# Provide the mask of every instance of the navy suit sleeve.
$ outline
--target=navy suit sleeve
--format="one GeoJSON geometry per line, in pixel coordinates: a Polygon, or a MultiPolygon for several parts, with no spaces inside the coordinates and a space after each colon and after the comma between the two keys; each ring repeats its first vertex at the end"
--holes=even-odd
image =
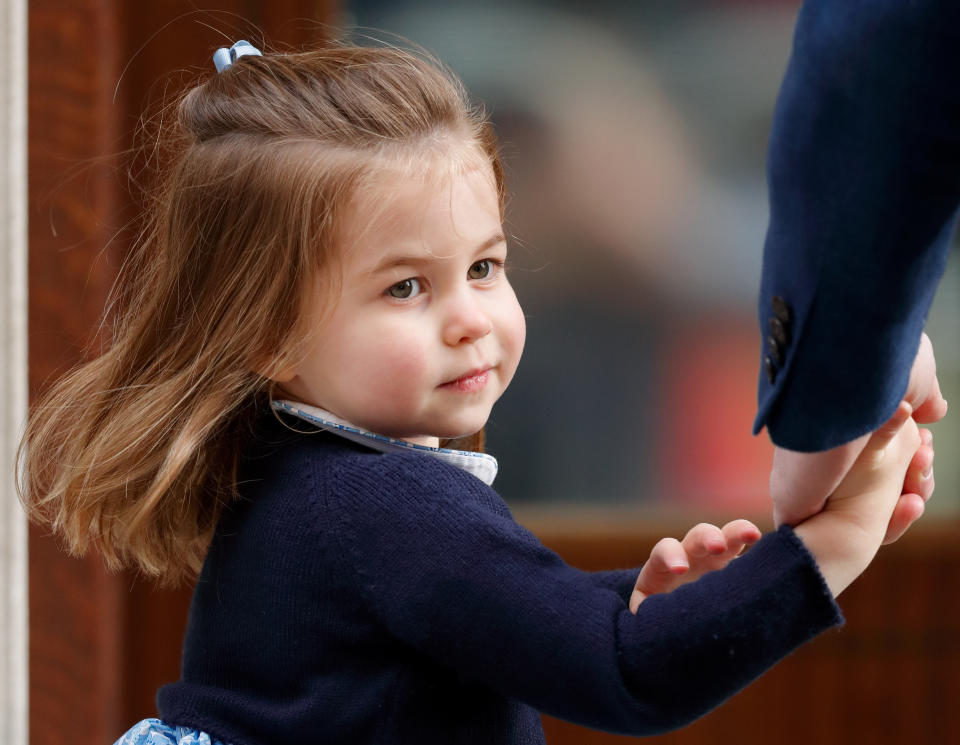
{"type": "Polygon", "coordinates": [[[841,621],[839,611],[810,554],[788,527],[767,536],[731,565],[671,593],[649,597],[634,616],[628,609],[622,582],[594,581],[590,574],[570,567],[511,518],[497,495],[476,479],[426,456],[392,456],[338,479],[339,502],[324,513],[334,520],[352,585],[392,635],[453,670],[461,680],[474,681],[556,717],[599,729],[642,736],[683,726],[713,708],[812,636],[841,621]]]}
{"type": "Polygon", "coordinates": [[[765,243],[758,317],[763,337],[755,434],[765,425],[776,444],[799,451],[825,450],[873,430],[890,416],[903,395],[935,288],[944,270],[960,193],[960,3],[950,0],[806,0],[799,13],[792,52],[775,111],[768,158],[770,222],[765,243]]]}

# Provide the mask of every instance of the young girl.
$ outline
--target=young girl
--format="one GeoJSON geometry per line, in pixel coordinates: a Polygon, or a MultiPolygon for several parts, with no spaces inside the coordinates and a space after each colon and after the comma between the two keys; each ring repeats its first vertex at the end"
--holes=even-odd
{"type": "Polygon", "coordinates": [[[181,678],[158,692],[159,718],[141,721],[117,742],[288,745],[311,743],[543,743],[538,711],[615,733],[649,734],[680,726],[714,707],[799,645],[842,620],[833,598],[867,566],[880,544],[920,437],[906,406],[877,434],[821,514],[764,537],[747,521],[693,528],[682,541],[661,540],[643,568],[589,574],[569,567],[517,523],[491,486],[497,462],[480,451],[480,431],[516,369],[524,341],[524,317],[505,275],[504,180],[492,129],[450,73],[412,53],[392,49],[333,46],[308,53],[266,56],[241,41],[216,55],[218,70],[182,97],[174,131],[161,133],[177,149],[122,284],[125,302],[106,353],[71,372],[47,393],[28,424],[22,493],[32,517],[52,524],[75,554],[96,545],[112,568],[131,564],[170,583],[199,571],[186,637],[181,678]]]}

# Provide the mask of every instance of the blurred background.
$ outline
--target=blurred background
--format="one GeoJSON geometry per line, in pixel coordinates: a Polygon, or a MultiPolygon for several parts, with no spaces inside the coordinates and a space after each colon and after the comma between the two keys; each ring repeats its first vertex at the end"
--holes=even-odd
{"type": "MultiPolygon", "coordinates": [[[[751,438],[760,350],[755,310],[767,213],[765,153],[775,98],[787,62],[798,3],[689,0],[662,2],[471,2],[467,0],[352,0],[341,10],[342,25],[353,40],[397,42],[396,34],[430,49],[455,70],[490,113],[503,143],[509,177],[512,280],[528,317],[528,343],[518,374],[488,424],[488,450],[502,459],[497,487],[512,506],[576,513],[587,502],[592,510],[737,514],[765,518],[771,449],[765,436],[751,438]]],[[[944,394],[949,401],[960,383],[958,256],[955,252],[930,322],[944,394]]],[[[930,508],[939,515],[958,513],[958,459],[942,458],[936,463],[937,495],[930,508]]],[[[939,452],[956,452],[960,419],[951,417],[934,428],[939,452]]]]}
{"type": "MultiPolygon", "coordinates": [[[[529,340],[519,372],[487,425],[488,447],[502,466],[496,485],[519,519],[569,562],[587,569],[638,566],[661,536],[681,534],[696,521],[748,517],[769,528],[767,485],[772,449],[765,435],[751,437],[760,351],[755,307],[767,213],[764,161],[773,107],[786,62],[799,3],[792,0],[692,0],[505,2],[370,0],[233,0],[128,4],[118,0],[32,0],[29,7],[30,395],[82,357],[95,333],[104,300],[128,245],[120,228],[137,210],[122,155],[143,112],[184,81],[212,72],[211,52],[238,38],[296,48],[337,36],[365,44],[413,40],[439,55],[488,109],[500,137],[508,176],[512,279],[527,316],[529,340]]],[[[960,419],[954,414],[935,426],[937,492],[922,523],[880,557],[874,566],[841,600],[849,625],[807,646],[720,710],[682,732],[653,739],[663,743],[704,743],[735,736],[739,742],[898,743],[960,740],[960,715],[952,704],[960,693],[960,600],[954,599],[960,575],[960,458],[960,419]]],[[[162,592],[135,577],[105,575],[97,558],[67,559],[48,536],[30,532],[31,743],[107,743],[139,717],[152,716],[155,688],[179,675],[179,648],[191,588],[162,592]]],[[[960,400],[960,252],[954,250],[929,321],[944,396],[960,400]]],[[[544,718],[550,744],[628,741],[544,718]]]]}

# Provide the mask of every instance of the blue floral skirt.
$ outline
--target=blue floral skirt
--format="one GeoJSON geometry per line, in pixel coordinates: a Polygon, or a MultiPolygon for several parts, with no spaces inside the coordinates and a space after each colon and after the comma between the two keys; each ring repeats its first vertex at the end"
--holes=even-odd
{"type": "Polygon", "coordinates": [[[142,720],[132,727],[113,744],[116,745],[226,745],[220,741],[212,739],[207,733],[187,727],[172,727],[155,718],[142,720]]]}

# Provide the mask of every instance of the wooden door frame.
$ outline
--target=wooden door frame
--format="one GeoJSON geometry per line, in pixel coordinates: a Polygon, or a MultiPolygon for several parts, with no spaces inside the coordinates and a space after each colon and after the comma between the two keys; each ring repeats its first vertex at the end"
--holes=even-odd
{"type": "Polygon", "coordinates": [[[27,617],[27,537],[26,522],[15,493],[13,471],[16,450],[27,409],[27,349],[26,124],[27,9],[25,0],[8,0],[0,6],[0,174],[0,225],[2,229],[4,250],[0,250],[0,374],[0,448],[5,466],[0,489],[0,598],[0,741],[14,745],[27,745],[28,732],[27,617]]]}

